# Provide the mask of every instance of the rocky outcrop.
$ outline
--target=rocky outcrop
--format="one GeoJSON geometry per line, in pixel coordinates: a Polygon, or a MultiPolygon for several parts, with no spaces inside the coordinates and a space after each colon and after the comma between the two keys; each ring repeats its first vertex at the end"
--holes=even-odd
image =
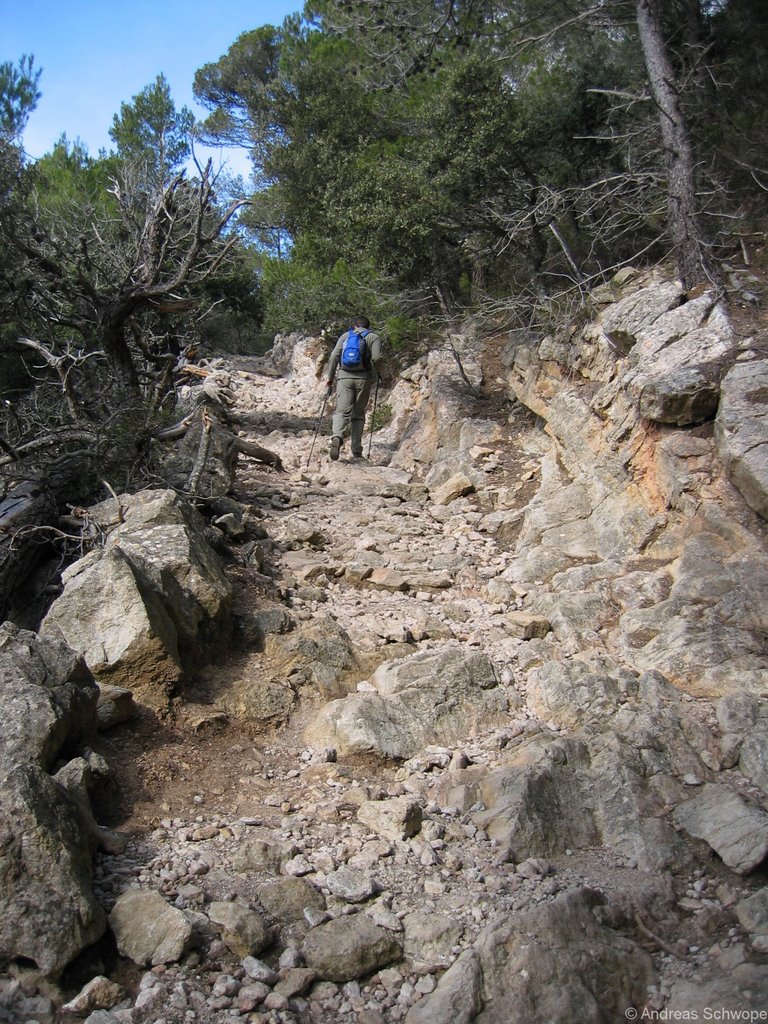
{"type": "Polygon", "coordinates": [[[721,381],[728,367],[733,362],[735,344],[729,317],[714,293],[707,293],[687,302],[676,282],[648,286],[613,305],[603,315],[601,326],[603,334],[617,352],[629,355],[620,377],[621,385],[635,403],[640,416],[652,421],[683,426],[696,424],[712,418],[717,410],[721,381]]]}
{"type": "Polygon", "coordinates": [[[517,920],[498,921],[479,936],[476,948],[483,976],[483,1010],[474,1019],[479,1024],[522,1024],[531,1020],[556,1020],[571,1014],[587,1024],[626,1017],[627,1008],[643,1008],[655,973],[649,956],[635,943],[601,923],[599,919],[600,899],[595,893],[576,890],[557,899],[543,910],[521,914],[517,920]],[[549,983],[552,977],[558,978],[556,986],[549,983]]]}
{"type": "MultiPolygon", "coordinates": [[[[732,478],[749,477],[727,424],[745,371],[737,360],[738,350],[727,317],[712,293],[687,301],[675,282],[653,281],[610,304],[572,345],[549,339],[520,341],[508,349],[510,386],[517,398],[543,417],[554,448],[542,461],[541,486],[522,517],[509,565],[499,579],[524,584],[530,593],[523,610],[546,616],[562,649],[604,645],[634,671],[660,670],[674,684],[701,695],[717,696],[736,686],[759,689],[766,665],[761,638],[764,630],[754,589],[765,574],[746,567],[766,565],[764,547],[739,510],[739,496],[719,477],[710,425],[696,433],[675,431],[669,424],[689,426],[718,418],[721,451],[729,436],[732,478]]],[[[742,451],[753,448],[745,423],[742,451]]]]}
{"type": "Polygon", "coordinates": [[[157,965],[178,961],[191,940],[192,928],[184,914],[172,907],[158,893],[129,890],[118,899],[110,914],[109,923],[120,952],[139,965],[157,965]]]}

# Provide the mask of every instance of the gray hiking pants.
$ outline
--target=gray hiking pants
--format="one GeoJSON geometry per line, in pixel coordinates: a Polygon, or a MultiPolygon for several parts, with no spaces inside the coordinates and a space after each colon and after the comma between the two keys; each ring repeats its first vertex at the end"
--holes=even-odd
{"type": "Polygon", "coordinates": [[[371,389],[371,380],[367,377],[338,377],[336,388],[336,406],[332,422],[332,433],[334,437],[343,438],[347,425],[349,425],[351,441],[351,451],[353,455],[361,455],[363,451],[363,438],[365,415],[371,389]]]}

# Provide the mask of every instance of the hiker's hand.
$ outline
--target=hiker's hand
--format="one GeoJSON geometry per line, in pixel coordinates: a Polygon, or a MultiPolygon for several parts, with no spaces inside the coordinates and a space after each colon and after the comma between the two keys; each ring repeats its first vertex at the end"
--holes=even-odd
{"type": "Polygon", "coordinates": [[[329,394],[333,389],[333,382],[332,380],[327,382],[327,390],[329,394]]]}

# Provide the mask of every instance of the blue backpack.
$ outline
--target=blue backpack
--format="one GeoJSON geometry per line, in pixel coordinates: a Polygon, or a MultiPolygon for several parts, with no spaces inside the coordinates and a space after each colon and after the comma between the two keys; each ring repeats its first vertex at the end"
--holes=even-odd
{"type": "Polygon", "coordinates": [[[364,340],[369,332],[365,330],[356,331],[353,327],[349,331],[343,346],[340,361],[341,367],[346,370],[363,370],[368,368],[368,348],[364,340]]]}

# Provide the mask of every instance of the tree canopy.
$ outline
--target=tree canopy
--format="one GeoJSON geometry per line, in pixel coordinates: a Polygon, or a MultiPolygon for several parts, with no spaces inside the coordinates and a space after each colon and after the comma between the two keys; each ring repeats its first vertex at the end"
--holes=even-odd
{"type": "MultiPolygon", "coordinates": [[[[576,298],[625,262],[673,257],[686,284],[717,279],[717,262],[739,243],[731,228],[746,216],[745,196],[734,188],[740,176],[763,173],[754,136],[765,132],[756,101],[768,93],[764,36],[746,29],[751,16],[763,24],[756,0],[611,0],[607,3],[519,0],[318,0],[307,5],[303,16],[243,34],[220,60],[201,69],[195,79],[196,96],[212,112],[201,128],[206,137],[248,145],[253,155],[259,223],[290,235],[290,279],[306,293],[312,279],[342,265],[374,292],[425,310],[433,300],[453,308],[484,304],[520,313],[532,295],[547,303],[569,288],[576,298]],[[744,72],[750,86],[743,95],[732,87],[744,72]],[[754,56],[745,72],[740,39],[754,56]],[[724,129],[732,144],[727,148],[718,142],[724,129]]],[[[289,304],[296,290],[288,286],[281,299],[289,304]]],[[[322,317],[322,298],[312,304],[322,317]]]]}

